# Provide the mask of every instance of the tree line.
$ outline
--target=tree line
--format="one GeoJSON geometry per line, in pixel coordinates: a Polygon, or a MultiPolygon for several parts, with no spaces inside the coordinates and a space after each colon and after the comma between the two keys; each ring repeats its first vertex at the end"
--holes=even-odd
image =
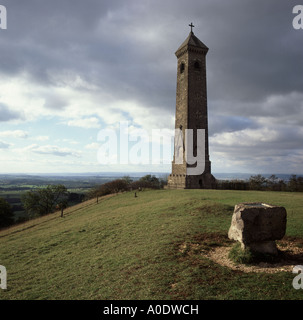
{"type": "Polygon", "coordinates": [[[146,175],[137,180],[133,180],[128,176],[124,176],[123,178],[110,181],[99,186],[94,187],[87,195],[88,199],[101,197],[110,194],[127,191],[149,189],[162,189],[166,183],[166,180],[160,179],[153,175],[146,175]]]}
{"type": "MultiPolygon", "coordinates": [[[[77,194],[69,193],[64,185],[60,184],[58,185],[49,185],[43,188],[38,188],[24,193],[21,198],[23,206],[27,213],[29,219],[58,211],[62,212],[60,213],[62,218],[64,211],[77,194]]],[[[285,181],[274,175],[267,178],[259,174],[252,176],[247,181],[239,180],[217,180],[216,188],[223,190],[248,190],[271,191],[303,192],[303,177],[294,175],[290,176],[289,180],[285,181]]],[[[168,182],[164,179],[160,179],[152,175],[147,175],[134,181],[128,176],[118,179],[93,187],[86,195],[85,200],[97,198],[111,194],[128,191],[140,191],[146,189],[162,189],[168,182]]],[[[0,197],[0,229],[11,225],[15,223],[13,211],[9,203],[4,199],[0,197]]]]}
{"type": "Polygon", "coordinates": [[[289,180],[285,181],[279,178],[275,175],[271,175],[270,177],[266,178],[259,174],[257,175],[253,175],[247,180],[217,180],[216,189],[241,190],[246,190],[269,191],[275,191],[298,192],[303,192],[303,177],[295,175],[290,176],[289,180]]]}

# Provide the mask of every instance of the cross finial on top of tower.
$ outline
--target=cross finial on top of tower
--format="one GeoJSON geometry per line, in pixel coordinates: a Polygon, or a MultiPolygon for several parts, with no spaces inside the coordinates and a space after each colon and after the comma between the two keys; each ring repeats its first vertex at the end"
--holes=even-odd
{"type": "Polygon", "coordinates": [[[191,33],[193,33],[192,28],[195,27],[191,21],[191,24],[188,25],[191,27],[191,33]]]}

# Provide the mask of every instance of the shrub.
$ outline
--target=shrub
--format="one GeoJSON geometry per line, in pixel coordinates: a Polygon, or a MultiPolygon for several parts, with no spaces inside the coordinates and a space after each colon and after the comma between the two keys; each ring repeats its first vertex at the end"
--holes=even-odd
{"type": "Polygon", "coordinates": [[[156,177],[153,175],[145,175],[138,180],[131,183],[131,185],[130,185],[132,189],[136,189],[136,190],[140,188],[142,189],[145,188],[158,189],[162,188],[164,183],[163,183],[162,179],[161,181],[156,177]]]}
{"type": "Polygon", "coordinates": [[[251,249],[247,248],[243,250],[241,247],[240,243],[238,241],[232,248],[229,253],[228,257],[233,261],[236,263],[245,264],[250,264],[264,262],[272,263],[277,262],[280,260],[280,254],[276,255],[269,254],[267,253],[263,253],[252,251],[251,249]]]}
{"type": "Polygon", "coordinates": [[[248,249],[243,250],[241,247],[240,243],[236,243],[232,248],[229,253],[228,257],[233,261],[236,263],[245,264],[249,264],[253,262],[253,252],[248,249]]]}
{"type": "Polygon", "coordinates": [[[91,199],[91,198],[103,196],[110,194],[121,192],[129,190],[129,184],[127,180],[123,179],[115,179],[117,180],[110,181],[94,188],[88,193],[87,197],[91,199]]]}
{"type": "Polygon", "coordinates": [[[0,199],[0,229],[12,225],[14,222],[14,218],[12,209],[10,205],[5,199],[1,198],[0,199]]]}
{"type": "Polygon", "coordinates": [[[41,188],[26,192],[22,197],[21,200],[25,209],[30,217],[34,217],[51,213],[55,210],[57,204],[64,202],[62,201],[67,201],[68,195],[68,191],[64,185],[58,184],[60,185],[49,185],[45,188],[41,188]]]}

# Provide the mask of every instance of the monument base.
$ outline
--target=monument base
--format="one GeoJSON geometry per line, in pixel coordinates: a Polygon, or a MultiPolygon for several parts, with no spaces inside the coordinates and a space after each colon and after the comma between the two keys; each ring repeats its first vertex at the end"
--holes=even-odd
{"type": "Polygon", "coordinates": [[[216,188],[216,180],[212,174],[210,173],[205,173],[201,175],[194,175],[188,176],[190,175],[174,174],[170,174],[168,178],[168,182],[167,189],[212,189],[216,188]]]}

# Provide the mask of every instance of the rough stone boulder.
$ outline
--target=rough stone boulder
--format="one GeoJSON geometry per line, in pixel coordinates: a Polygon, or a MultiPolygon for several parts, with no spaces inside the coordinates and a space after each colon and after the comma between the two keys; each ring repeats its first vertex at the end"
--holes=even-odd
{"type": "Polygon", "coordinates": [[[253,251],[257,252],[274,254],[278,253],[275,241],[282,239],[285,234],[286,230],[287,213],[284,207],[270,205],[263,203],[240,203],[235,206],[230,228],[228,234],[229,238],[240,242],[242,249],[249,248],[253,251]]]}

